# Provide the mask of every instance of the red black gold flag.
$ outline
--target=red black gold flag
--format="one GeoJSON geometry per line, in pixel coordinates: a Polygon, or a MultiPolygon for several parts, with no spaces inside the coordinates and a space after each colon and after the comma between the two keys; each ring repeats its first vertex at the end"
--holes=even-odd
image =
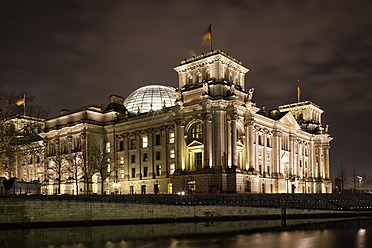
{"type": "Polygon", "coordinates": [[[17,106],[21,106],[24,105],[25,101],[25,99],[23,98],[18,100],[17,100],[16,104],[17,106]]]}
{"type": "Polygon", "coordinates": [[[211,27],[211,23],[210,25],[207,32],[205,33],[203,37],[203,42],[201,43],[205,44],[209,44],[210,46],[211,52],[212,50],[212,36],[211,27]]]}

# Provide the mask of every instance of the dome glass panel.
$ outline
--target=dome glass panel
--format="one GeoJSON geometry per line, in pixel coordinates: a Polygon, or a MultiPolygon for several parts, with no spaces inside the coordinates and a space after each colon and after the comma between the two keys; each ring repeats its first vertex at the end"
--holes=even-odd
{"type": "Polygon", "coordinates": [[[176,89],[172,87],[168,86],[156,85],[149,85],[140,88],[131,93],[124,101],[124,105],[129,112],[133,114],[142,113],[146,113],[152,110],[154,111],[161,110],[165,101],[165,106],[168,107],[174,106],[176,100],[175,93],[176,89]]]}

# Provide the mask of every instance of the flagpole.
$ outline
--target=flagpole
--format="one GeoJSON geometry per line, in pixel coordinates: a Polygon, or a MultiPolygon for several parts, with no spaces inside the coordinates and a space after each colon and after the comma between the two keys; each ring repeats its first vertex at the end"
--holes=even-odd
{"type": "Polygon", "coordinates": [[[210,42],[210,47],[211,53],[213,51],[212,48],[212,28],[210,23],[210,33],[211,37],[210,42]]]}
{"type": "Polygon", "coordinates": [[[26,107],[25,109],[26,105],[26,103],[25,99],[26,101],[25,95],[24,93],[24,105],[23,103],[24,107],[24,116],[26,116],[26,107]]]}

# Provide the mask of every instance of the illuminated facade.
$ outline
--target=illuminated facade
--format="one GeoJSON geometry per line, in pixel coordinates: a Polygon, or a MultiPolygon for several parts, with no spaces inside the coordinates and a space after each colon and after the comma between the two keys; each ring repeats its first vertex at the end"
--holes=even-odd
{"type": "MultiPolygon", "coordinates": [[[[222,192],[241,193],[330,193],[332,188],[329,176],[329,144],[332,139],[328,133],[328,127],[323,127],[321,123],[322,110],[315,104],[308,101],[280,106],[276,109],[268,111],[263,108],[258,108],[253,101],[253,89],[246,90],[244,79],[248,70],[242,63],[220,51],[214,51],[181,62],[175,69],[179,77],[178,89],[166,86],[146,86],[137,90],[125,99],[115,95],[110,96],[110,103],[104,111],[100,106],[92,106],[72,111],[63,111],[60,116],[45,121],[44,144],[46,165],[56,153],[55,143],[63,156],[76,152],[82,154],[88,151],[89,142],[99,139],[106,139],[106,148],[110,153],[110,175],[105,181],[105,189],[107,193],[135,194],[172,193],[184,192],[195,193],[218,193],[222,192]]],[[[63,193],[74,193],[78,190],[85,191],[84,182],[81,178],[77,187],[71,180],[71,173],[66,172],[63,178],[63,193]]],[[[99,183],[101,179],[96,172],[92,178],[92,191],[100,193],[99,183]]],[[[48,193],[54,193],[56,184],[51,175],[45,183],[48,193]]]]}

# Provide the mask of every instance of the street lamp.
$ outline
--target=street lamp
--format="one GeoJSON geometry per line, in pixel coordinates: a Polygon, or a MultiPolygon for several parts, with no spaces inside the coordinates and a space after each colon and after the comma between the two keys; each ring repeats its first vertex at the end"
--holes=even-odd
{"type": "Polygon", "coordinates": [[[359,181],[360,189],[360,194],[362,190],[361,187],[361,183],[363,178],[361,176],[357,176],[357,177],[359,181]]]}

